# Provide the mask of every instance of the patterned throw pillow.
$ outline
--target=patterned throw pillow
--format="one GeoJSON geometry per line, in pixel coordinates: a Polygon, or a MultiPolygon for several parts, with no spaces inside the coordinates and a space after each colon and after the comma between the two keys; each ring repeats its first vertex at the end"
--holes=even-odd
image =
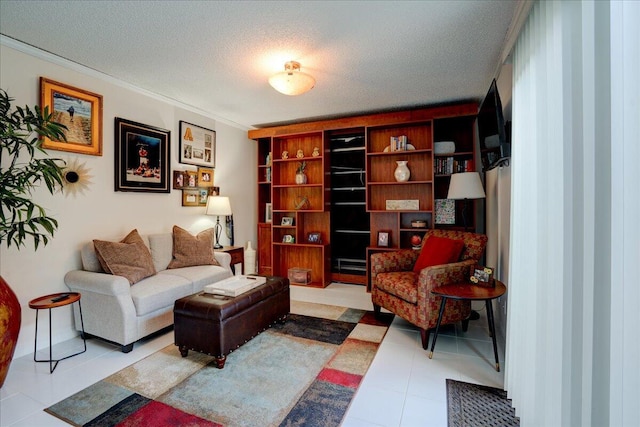
{"type": "Polygon", "coordinates": [[[421,270],[429,266],[445,264],[456,262],[459,260],[461,253],[464,247],[464,241],[460,240],[456,240],[434,236],[429,236],[423,245],[419,256],[414,266],[413,272],[420,273],[421,270]]]}
{"type": "Polygon", "coordinates": [[[214,229],[212,228],[202,231],[196,236],[191,235],[188,231],[174,225],[173,230],[173,257],[167,268],[169,269],[201,265],[220,265],[215,258],[213,249],[214,239],[214,229]]]}
{"type": "Polygon", "coordinates": [[[133,229],[121,242],[113,242],[98,240],[93,240],[94,245],[97,257],[104,271],[111,274],[126,277],[131,285],[132,285],[149,276],[157,274],[149,250],[138,233],[137,229],[133,229]]]}

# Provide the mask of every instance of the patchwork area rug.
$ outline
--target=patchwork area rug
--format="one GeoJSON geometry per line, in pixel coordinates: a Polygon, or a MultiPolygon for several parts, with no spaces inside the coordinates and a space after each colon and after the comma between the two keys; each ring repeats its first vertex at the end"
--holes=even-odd
{"type": "Polygon", "coordinates": [[[482,427],[487,426],[506,427],[519,426],[519,418],[515,416],[515,410],[511,405],[511,400],[507,399],[507,392],[497,388],[479,385],[447,379],[448,427],[482,427]]]}
{"type": "Polygon", "coordinates": [[[216,369],[213,357],[190,351],[188,357],[182,358],[177,346],[171,345],[44,410],[74,426],[335,426],[339,425],[394,316],[389,314],[381,322],[375,319],[372,312],[340,307],[292,301],[291,314],[285,323],[273,326],[228,355],[224,370],[216,369]]]}

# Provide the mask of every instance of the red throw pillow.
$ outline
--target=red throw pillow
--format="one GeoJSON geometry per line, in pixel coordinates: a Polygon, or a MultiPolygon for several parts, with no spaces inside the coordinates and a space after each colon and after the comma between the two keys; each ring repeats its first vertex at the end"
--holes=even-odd
{"type": "Polygon", "coordinates": [[[419,256],[414,266],[413,271],[418,274],[423,269],[430,266],[457,262],[464,246],[464,241],[434,236],[429,236],[424,243],[419,256]]]}

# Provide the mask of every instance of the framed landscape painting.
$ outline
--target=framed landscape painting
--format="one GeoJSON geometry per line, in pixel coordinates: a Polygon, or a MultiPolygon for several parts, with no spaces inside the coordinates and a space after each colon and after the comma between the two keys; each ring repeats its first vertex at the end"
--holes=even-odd
{"type": "Polygon", "coordinates": [[[188,164],[211,168],[215,168],[215,156],[216,132],[181,120],[179,123],[179,163],[188,164]]]}
{"type": "Polygon", "coordinates": [[[169,193],[172,180],[169,175],[170,149],[170,131],[155,127],[115,117],[115,191],[128,191],[169,193]]]}
{"type": "Polygon", "coordinates": [[[49,113],[53,114],[53,121],[63,124],[68,128],[64,132],[67,141],[58,141],[43,137],[42,148],[99,156],[102,156],[102,121],[103,107],[102,96],[91,92],[41,77],[40,81],[41,97],[41,108],[49,113]]]}

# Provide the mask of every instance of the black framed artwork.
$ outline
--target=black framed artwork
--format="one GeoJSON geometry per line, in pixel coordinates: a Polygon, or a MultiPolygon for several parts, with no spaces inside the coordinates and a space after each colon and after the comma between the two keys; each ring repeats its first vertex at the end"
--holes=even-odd
{"type": "Polygon", "coordinates": [[[115,191],[127,191],[169,193],[171,184],[169,163],[170,159],[170,131],[163,129],[116,117],[115,122],[115,191]]]}
{"type": "Polygon", "coordinates": [[[211,168],[215,168],[216,132],[212,130],[183,121],[179,121],[179,163],[188,164],[211,168]]]}

